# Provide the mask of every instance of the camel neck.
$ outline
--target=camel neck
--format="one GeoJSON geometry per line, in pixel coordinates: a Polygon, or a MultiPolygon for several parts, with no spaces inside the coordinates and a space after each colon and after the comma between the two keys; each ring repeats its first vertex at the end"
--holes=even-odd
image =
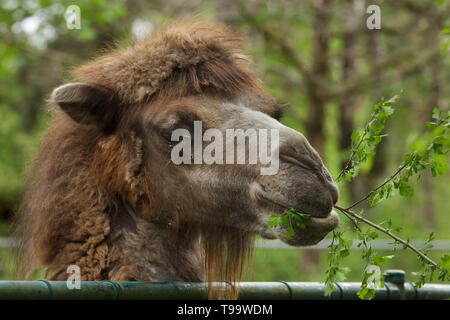
{"type": "Polygon", "coordinates": [[[108,240],[108,270],[107,278],[111,280],[120,281],[136,280],[141,281],[203,281],[203,261],[199,244],[199,237],[193,229],[187,230],[181,228],[176,232],[172,231],[167,224],[163,225],[154,223],[142,218],[129,207],[125,207],[114,216],[111,221],[111,230],[108,240]]]}

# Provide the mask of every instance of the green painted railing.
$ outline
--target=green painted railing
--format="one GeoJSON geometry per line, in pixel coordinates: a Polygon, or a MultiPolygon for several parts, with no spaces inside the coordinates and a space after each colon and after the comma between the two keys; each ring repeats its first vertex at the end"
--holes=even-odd
{"type": "MultiPolygon", "coordinates": [[[[167,282],[124,282],[102,281],[82,281],[79,289],[69,289],[65,281],[50,281],[41,280],[37,281],[0,281],[0,299],[43,300],[53,299],[58,300],[164,300],[176,299],[197,300],[207,299],[207,291],[205,283],[167,282]]],[[[360,289],[360,283],[348,282],[335,283],[337,289],[329,296],[324,296],[325,287],[322,283],[308,282],[239,282],[239,298],[245,300],[263,300],[267,299],[280,300],[323,300],[327,299],[338,300],[351,300],[358,299],[356,292],[360,289]]],[[[410,300],[421,299],[450,299],[450,285],[438,284],[427,284],[416,291],[412,284],[405,281],[404,271],[392,270],[387,272],[384,281],[384,288],[377,289],[375,299],[395,300],[406,299],[410,300]]]]}

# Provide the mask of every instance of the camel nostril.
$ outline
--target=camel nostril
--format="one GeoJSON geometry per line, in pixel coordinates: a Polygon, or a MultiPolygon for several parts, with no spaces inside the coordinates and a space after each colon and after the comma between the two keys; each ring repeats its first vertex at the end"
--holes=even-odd
{"type": "Polygon", "coordinates": [[[329,172],[325,166],[322,166],[321,171],[327,182],[332,199],[333,203],[333,205],[337,203],[339,196],[339,192],[338,188],[336,184],[333,180],[329,172]]]}
{"type": "Polygon", "coordinates": [[[330,188],[330,193],[332,197],[333,205],[333,206],[337,203],[339,196],[339,192],[337,187],[333,182],[333,184],[330,188]]]}
{"type": "Polygon", "coordinates": [[[331,181],[328,185],[328,187],[331,197],[333,203],[333,207],[337,202],[339,197],[339,190],[336,184],[332,179],[331,181]]]}
{"type": "Polygon", "coordinates": [[[325,177],[328,182],[333,183],[333,180],[329,172],[325,166],[322,166],[321,169],[322,173],[325,177]]]}

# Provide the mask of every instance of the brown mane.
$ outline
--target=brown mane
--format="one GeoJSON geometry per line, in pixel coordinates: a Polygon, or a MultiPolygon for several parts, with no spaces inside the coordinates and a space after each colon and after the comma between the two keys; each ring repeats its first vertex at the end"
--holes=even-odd
{"type": "MultiPolygon", "coordinates": [[[[23,278],[38,266],[47,267],[47,277],[56,280],[65,280],[67,265],[76,264],[82,269],[82,280],[143,280],[127,278],[128,267],[116,268],[113,228],[116,223],[121,223],[117,215],[124,207],[129,206],[151,221],[168,218],[159,216],[158,204],[161,199],[160,191],[154,188],[157,177],[150,175],[142,165],[142,158],[152,156],[143,153],[142,140],[133,133],[135,120],[142,116],[144,106],[204,92],[212,92],[219,95],[234,96],[244,89],[260,90],[259,80],[249,73],[241,63],[247,60],[241,51],[239,40],[226,28],[195,21],[184,21],[154,33],[145,40],[126,49],[117,49],[74,71],[73,78],[77,81],[97,84],[115,91],[116,108],[107,111],[117,124],[111,134],[105,135],[94,127],[77,124],[57,108],[53,109],[51,123],[42,140],[39,150],[29,169],[31,183],[21,203],[17,225],[17,233],[21,239],[19,273],[23,278]]],[[[241,277],[244,261],[252,242],[248,234],[226,226],[200,224],[195,226],[181,225],[175,213],[167,229],[172,241],[164,250],[176,250],[183,242],[183,237],[199,235],[201,249],[204,255],[206,276],[203,280],[238,281],[241,277]]],[[[192,263],[180,256],[178,273],[188,279],[194,274],[192,263]]]]}

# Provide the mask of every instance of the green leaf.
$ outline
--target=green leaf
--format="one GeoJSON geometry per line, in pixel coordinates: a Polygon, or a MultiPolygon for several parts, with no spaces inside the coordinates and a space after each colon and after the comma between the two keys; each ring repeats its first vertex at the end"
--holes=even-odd
{"type": "Polygon", "coordinates": [[[285,235],[285,239],[288,240],[292,238],[295,234],[293,227],[290,224],[287,228],[286,234],[285,235]]]}
{"type": "Polygon", "coordinates": [[[447,163],[447,159],[445,154],[435,154],[431,159],[430,161],[433,166],[435,172],[439,175],[441,175],[448,171],[447,163]]]}
{"type": "Polygon", "coordinates": [[[394,255],[385,256],[375,255],[371,257],[374,265],[380,266],[387,263],[394,258],[394,255]]]}
{"type": "Polygon", "coordinates": [[[370,289],[366,287],[364,288],[363,288],[357,292],[358,297],[363,300],[369,300],[374,299],[376,290],[374,289],[370,289]]]}
{"type": "Polygon", "coordinates": [[[333,282],[328,282],[327,281],[326,286],[324,293],[324,296],[328,296],[337,289],[333,282]]]}
{"type": "Polygon", "coordinates": [[[361,137],[361,134],[359,130],[354,130],[351,136],[351,141],[355,144],[356,144],[360,141],[361,137]]]}
{"type": "Polygon", "coordinates": [[[285,214],[281,216],[281,221],[280,225],[285,226],[290,226],[290,216],[287,214],[285,214]]]}
{"type": "Polygon", "coordinates": [[[399,190],[401,196],[406,196],[406,197],[415,195],[414,194],[414,189],[410,186],[404,183],[400,185],[399,190]]]}
{"type": "Polygon", "coordinates": [[[435,107],[436,108],[433,108],[432,114],[432,118],[438,120],[440,119],[440,111],[439,109],[435,107]]]}
{"type": "Polygon", "coordinates": [[[280,225],[282,220],[282,217],[278,215],[273,215],[269,217],[268,222],[268,226],[272,228],[276,227],[280,225]]]}
{"type": "Polygon", "coordinates": [[[377,238],[378,238],[378,236],[377,232],[373,231],[370,231],[368,234],[368,238],[373,240],[377,238]]]}
{"type": "Polygon", "coordinates": [[[296,225],[301,229],[305,229],[306,227],[305,222],[304,224],[302,217],[298,214],[294,214],[296,215],[293,215],[296,221],[296,225]]]}
{"type": "Polygon", "coordinates": [[[445,255],[441,257],[438,263],[439,268],[450,271],[450,256],[447,254],[445,254],[445,255]]]}
{"type": "Polygon", "coordinates": [[[339,268],[336,272],[335,281],[338,282],[342,282],[346,280],[347,276],[347,275],[350,271],[351,270],[347,267],[342,267],[344,268],[339,268]]]}

